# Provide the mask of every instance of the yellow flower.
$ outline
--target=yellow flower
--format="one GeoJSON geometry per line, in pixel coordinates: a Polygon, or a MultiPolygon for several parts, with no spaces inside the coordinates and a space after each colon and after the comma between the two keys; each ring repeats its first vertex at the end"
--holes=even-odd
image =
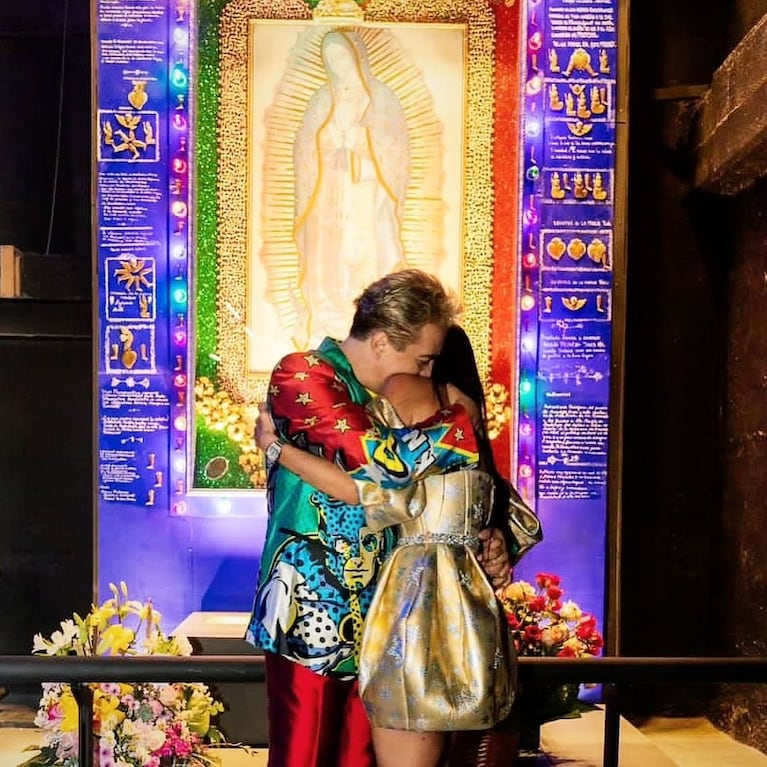
{"type": "Polygon", "coordinates": [[[134,642],[135,636],[134,632],[130,629],[120,624],[115,624],[108,627],[101,636],[96,651],[98,655],[105,655],[110,653],[114,655],[118,655],[125,654],[134,642]]]}
{"type": "Polygon", "coordinates": [[[97,732],[104,730],[113,730],[125,719],[126,713],[119,710],[120,700],[118,697],[101,693],[99,690],[94,693],[94,708],[96,727],[97,732]]]}
{"type": "Polygon", "coordinates": [[[572,601],[566,601],[562,606],[560,610],[560,616],[565,620],[571,622],[579,620],[582,614],[582,612],[578,604],[572,601]]]}
{"type": "Polygon", "coordinates": [[[527,598],[535,595],[535,590],[530,584],[524,581],[515,581],[510,584],[503,590],[502,597],[515,602],[523,602],[527,600],[527,598]]]}
{"type": "Polygon", "coordinates": [[[74,732],[78,727],[78,705],[76,700],[70,690],[66,689],[62,691],[59,703],[63,718],[59,726],[62,732],[74,732]]]}

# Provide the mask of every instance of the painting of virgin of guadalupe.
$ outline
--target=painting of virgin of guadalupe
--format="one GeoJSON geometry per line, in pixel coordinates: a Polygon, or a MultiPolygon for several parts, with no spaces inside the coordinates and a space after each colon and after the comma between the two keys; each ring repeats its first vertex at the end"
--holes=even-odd
{"type": "MultiPolygon", "coordinates": [[[[256,85],[251,104],[264,101],[263,117],[251,108],[249,223],[249,279],[248,326],[259,331],[250,341],[248,369],[268,371],[284,352],[313,348],[327,335],[342,338],[348,333],[356,299],[366,285],[388,272],[411,266],[435,273],[460,293],[461,200],[465,67],[465,28],[460,25],[431,25],[427,32],[412,25],[399,25],[395,33],[390,27],[293,25],[279,30],[285,40],[291,31],[294,39],[267,103],[263,84],[256,85]]],[[[261,23],[251,30],[255,63],[278,38],[276,24],[261,23]]]]}
{"type": "Polygon", "coordinates": [[[296,326],[294,334],[299,344],[316,345],[325,334],[343,339],[349,327],[349,307],[365,287],[381,275],[407,266],[402,236],[402,224],[411,163],[407,121],[401,102],[392,89],[371,74],[366,50],[359,35],[351,31],[330,31],[321,40],[321,59],[328,79],[311,97],[296,136],[294,147],[295,191],[295,239],[299,257],[298,290],[305,304],[302,326],[296,326]]]}

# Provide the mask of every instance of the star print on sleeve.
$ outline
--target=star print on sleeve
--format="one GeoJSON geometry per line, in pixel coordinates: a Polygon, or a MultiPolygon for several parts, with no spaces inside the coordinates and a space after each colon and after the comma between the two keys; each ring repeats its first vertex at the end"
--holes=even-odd
{"type": "Polygon", "coordinates": [[[356,467],[365,457],[360,437],[373,428],[375,424],[363,405],[352,402],[350,392],[337,378],[334,368],[321,356],[313,353],[295,353],[286,356],[274,370],[270,384],[270,405],[272,414],[279,432],[290,441],[303,447],[313,446],[313,451],[345,466],[356,467]]]}
{"type": "Polygon", "coordinates": [[[269,389],[269,405],[278,432],[288,441],[336,463],[359,478],[382,483],[386,486],[405,486],[415,478],[430,473],[476,462],[476,446],[468,415],[460,405],[438,413],[423,422],[411,427],[390,427],[375,420],[363,404],[352,400],[352,394],[333,368],[323,356],[315,353],[294,353],[284,357],[273,372],[269,389]]]}

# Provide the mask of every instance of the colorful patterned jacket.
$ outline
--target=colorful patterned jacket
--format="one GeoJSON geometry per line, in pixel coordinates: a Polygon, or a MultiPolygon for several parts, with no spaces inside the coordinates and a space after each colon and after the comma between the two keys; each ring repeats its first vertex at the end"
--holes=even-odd
{"type": "MultiPolygon", "coordinates": [[[[263,650],[284,655],[317,673],[352,679],[356,674],[362,624],[371,600],[379,568],[392,543],[391,531],[373,532],[366,524],[362,506],[346,504],[313,488],[279,463],[270,470],[267,491],[269,515],[256,595],[246,640],[263,650]]],[[[429,474],[477,464],[477,448],[469,416],[460,405],[444,410],[417,426],[393,429],[375,421],[366,407],[372,396],[360,383],[336,341],[326,338],[317,351],[289,354],[275,367],[270,381],[269,404],[278,433],[293,444],[334,462],[357,479],[377,483],[389,494],[393,503],[406,503],[412,481],[429,474]]]]}

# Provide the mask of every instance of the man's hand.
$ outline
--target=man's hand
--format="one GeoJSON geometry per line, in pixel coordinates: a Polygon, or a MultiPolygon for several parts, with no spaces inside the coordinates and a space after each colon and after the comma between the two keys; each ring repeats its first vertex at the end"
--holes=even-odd
{"type": "Polygon", "coordinates": [[[270,414],[266,403],[259,403],[259,415],[256,422],[255,435],[255,439],[259,447],[263,452],[273,442],[278,439],[273,420],[270,414]]]}
{"type": "Polygon", "coordinates": [[[487,528],[479,532],[480,548],[477,558],[494,589],[505,587],[511,582],[512,572],[505,539],[503,534],[498,528],[487,528]]]}

